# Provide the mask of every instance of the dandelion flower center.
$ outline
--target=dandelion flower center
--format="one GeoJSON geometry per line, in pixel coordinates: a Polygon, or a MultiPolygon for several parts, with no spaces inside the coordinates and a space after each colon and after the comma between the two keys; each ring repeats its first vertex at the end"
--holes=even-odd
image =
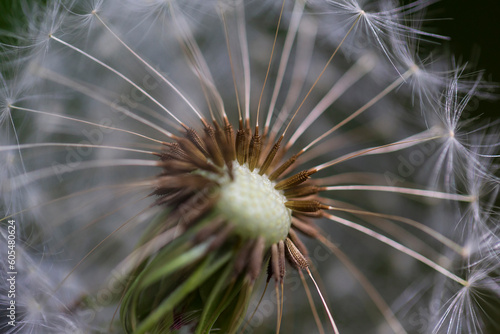
{"type": "Polygon", "coordinates": [[[291,210],[287,208],[284,204],[287,200],[282,191],[274,189],[275,184],[269,180],[266,175],[259,175],[259,170],[250,171],[247,164],[239,165],[236,161],[233,166],[233,180],[228,179],[220,180],[221,184],[220,198],[216,206],[216,210],[220,212],[234,225],[235,233],[250,238],[264,237],[267,244],[275,243],[286,238],[288,234],[291,224],[291,210]]]}

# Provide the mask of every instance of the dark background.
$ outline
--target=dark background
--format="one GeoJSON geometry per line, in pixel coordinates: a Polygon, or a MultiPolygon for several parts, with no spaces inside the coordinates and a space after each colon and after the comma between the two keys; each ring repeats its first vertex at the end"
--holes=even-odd
{"type": "MultiPolygon", "coordinates": [[[[430,23],[438,27],[441,34],[451,37],[451,41],[446,43],[452,52],[462,62],[472,60],[475,70],[485,70],[485,78],[491,82],[500,83],[500,19],[498,15],[500,11],[500,0],[443,0],[432,6],[429,14],[434,17],[446,19],[430,23]]],[[[480,101],[479,112],[493,121],[500,119],[500,88],[494,91],[498,97],[496,101],[480,101]]]]}
{"type": "MultiPolygon", "coordinates": [[[[500,19],[498,15],[500,11],[500,0],[440,0],[428,8],[426,18],[435,20],[429,21],[424,24],[424,30],[434,32],[451,37],[451,41],[442,43],[446,46],[461,64],[467,61],[477,70],[485,70],[485,78],[490,81],[500,83],[500,19]]],[[[0,31],[5,32],[16,31],[22,22],[22,13],[21,2],[30,3],[41,3],[46,1],[22,0],[0,0],[0,31]]],[[[498,120],[500,113],[500,101],[482,101],[479,106],[478,112],[491,120],[498,120]]],[[[500,98],[500,89],[496,89],[496,93],[500,98]]],[[[0,41],[5,41],[5,38],[0,37],[0,41]]],[[[406,0],[405,4],[414,0],[406,0]]]]}

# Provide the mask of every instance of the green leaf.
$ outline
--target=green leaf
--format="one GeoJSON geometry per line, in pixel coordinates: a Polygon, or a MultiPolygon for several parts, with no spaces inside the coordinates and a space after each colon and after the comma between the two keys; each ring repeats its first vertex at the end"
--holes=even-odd
{"type": "Polygon", "coordinates": [[[194,247],[188,251],[183,253],[170,261],[166,262],[163,266],[153,272],[142,281],[139,287],[140,289],[145,288],[150,285],[166,277],[177,270],[178,270],[191,264],[203,257],[205,254],[209,246],[209,243],[204,243],[194,247]]]}
{"type": "Polygon", "coordinates": [[[205,328],[207,331],[211,328],[215,320],[211,321],[212,319],[216,319],[222,310],[216,313],[216,309],[220,305],[223,298],[226,297],[228,290],[225,294],[221,293],[222,289],[227,286],[229,275],[234,271],[233,266],[228,266],[219,277],[216,284],[212,289],[208,299],[204,306],[202,315],[199,323],[197,329],[196,333],[202,333],[205,328]]]}
{"type": "Polygon", "coordinates": [[[135,332],[137,334],[143,334],[152,329],[167,313],[172,311],[186,296],[197,288],[219,269],[230,260],[233,252],[229,252],[216,261],[212,262],[214,260],[215,254],[210,254],[195,270],[184,283],[180,285],[143,321],[135,332]]]}

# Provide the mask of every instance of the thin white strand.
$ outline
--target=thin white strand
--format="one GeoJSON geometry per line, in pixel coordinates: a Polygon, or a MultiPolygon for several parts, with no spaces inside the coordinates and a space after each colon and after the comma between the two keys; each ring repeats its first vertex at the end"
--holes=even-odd
{"type": "Polygon", "coordinates": [[[443,267],[434,262],[418,253],[387,237],[361,225],[339,217],[325,213],[324,212],[323,216],[331,220],[356,230],[365,234],[377,240],[390,246],[403,253],[408,255],[413,258],[425,264],[440,273],[458,283],[464,286],[468,286],[470,284],[463,279],[452,273],[443,267]]]}
{"type": "Polygon", "coordinates": [[[373,55],[367,55],[362,57],[350,68],[345,73],[333,86],[330,90],[312,110],[302,122],[292,136],[287,144],[288,147],[292,146],[299,137],[308,129],[310,125],[322,115],[325,110],[329,107],[344,93],[353,85],[360,80],[363,76],[371,71],[374,67],[375,63],[372,59],[373,55]]]}
{"type": "Polygon", "coordinates": [[[100,65],[119,76],[121,78],[130,84],[138,90],[168,114],[182,126],[187,129],[187,126],[182,123],[179,119],[164,106],[154,98],[142,88],[135,83],[130,79],[120,72],[108,65],[80,49],[50,34],[50,38],[68,47],[100,65]]]}
{"type": "Polygon", "coordinates": [[[315,23],[307,20],[303,20],[298,31],[297,41],[297,45],[300,45],[300,48],[296,48],[296,55],[291,76],[294,80],[291,83],[281,109],[276,118],[276,120],[272,127],[271,132],[270,141],[272,141],[283,125],[288,118],[294,105],[296,104],[305,83],[311,63],[312,56],[314,51],[314,45],[318,29],[315,23]]]}
{"type": "Polygon", "coordinates": [[[361,156],[381,154],[385,154],[394,152],[398,151],[420,144],[424,142],[436,139],[441,138],[441,136],[428,137],[428,132],[432,133],[431,131],[427,130],[421,133],[404,139],[390,144],[379,146],[374,147],[351,152],[340,157],[325,163],[317,167],[323,169],[330,164],[334,164],[357,157],[361,156]],[[427,134],[427,136],[423,135],[427,134]]]}
{"type": "MultiPolygon", "coordinates": [[[[164,130],[153,123],[133,113],[122,107],[117,107],[116,103],[110,101],[105,95],[109,95],[118,98],[117,94],[105,90],[101,87],[97,87],[86,83],[85,84],[81,83],[59,74],[46,68],[37,68],[37,74],[41,77],[70,88],[87,96],[97,101],[107,105],[113,109],[121,112],[143,124],[151,127],[158,131],[171,136],[170,132],[164,130]]],[[[162,115],[141,104],[137,104],[136,109],[142,111],[158,120],[167,124],[175,128],[176,124],[162,115]]]]}
{"type": "Polygon", "coordinates": [[[440,148],[441,153],[439,153],[437,161],[434,163],[434,167],[431,174],[429,176],[429,184],[436,184],[443,167],[445,160],[449,153],[453,154],[452,143],[453,142],[447,141],[444,144],[444,146],[440,148]]]}
{"type": "MultiPolygon", "coordinates": [[[[226,112],[225,112],[223,100],[215,86],[214,80],[209,67],[191,32],[189,25],[186,23],[181,11],[177,13],[172,2],[169,2],[171,17],[177,29],[178,34],[182,39],[180,43],[192,53],[192,59],[187,54],[188,62],[192,65],[191,68],[195,70],[195,74],[198,78],[202,86],[208,89],[211,93],[215,103],[219,110],[223,118],[227,118],[226,112]]],[[[209,105],[212,102],[206,101],[209,105]]]]}
{"type": "Polygon", "coordinates": [[[264,81],[260,95],[257,108],[256,119],[256,131],[257,131],[259,124],[260,112],[261,104],[266,85],[269,77],[269,74],[275,50],[279,29],[283,16],[284,9],[286,0],[283,0],[282,3],[280,12],[277,24],[275,33],[268,64],[264,81]]]}
{"type": "Polygon", "coordinates": [[[250,118],[250,99],[251,79],[250,64],[248,44],[247,34],[246,30],[245,17],[244,2],[242,1],[239,6],[238,15],[239,15],[238,22],[238,33],[242,58],[244,77],[245,104],[245,118],[248,119],[250,118]]]}
{"type": "MultiPolygon", "coordinates": [[[[441,328],[448,317],[450,317],[450,319],[449,323],[451,324],[455,323],[454,317],[457,309],[460,309],[463,301],[464,293],[467,290],[462,289],[456,293],[452,296],[450,304],[445,311],[438,322],[435,326],[433,330],[433,333],[437,333],[441,328]]],[[[451,329],[452,327],[448,328],[451,329]]]]}
{"type": "Polygon", "coordinates": [[[306,268],[307,272],[309,275],[316,288],[317,291],[322,301],[325,311],[326,311],[333,329],[335,334],[340,334],[340,333],[337,327],[333,318],[326,302],[319,288],[319,287],[314,279],[312,274],[309,269],[310,268],[306,268]]]}
{"type": "Polygon", "coordinates": [[[355,190],[368,191],[377,191],[399,193],[411,195],[431,198],[451,200],[455,201],[470,202],[474,201],[474,197],[472,196],[448,193],[435,191],[409,188],[390,186],[366,185],[346,185],[344,186],[329,186],[325,187],[325,191],[355,190]]]}
{"type": "Polygon", "coordinates": [[[185,95],[181,93],[179,89],[169,80],[151,65],[140,56],[130,47],[102,20],[95,10],[93,13],[97,18],[110,33],[130,52],[140,61],[155,74],[159,77],[181,97],[184,101],[195,113],[200,119],[204,119],[200,113],[194,106],[186,97],[185,95]]]}
{"type": "MultiPolygon", "coordinates": [[[[109,234],[103,239],[82,258],[63,279],[56,287],[54,290],[55,293],[60,288],[73,273],[91,254],[105,242],[116,233],[121,230],[125,227],[131,222],[138,217],[146,212],[150,209],[150,208],[149,204],[145,209],[142,210],[124,223],[119,226],[109,234]]],[[[152,211],[150,214],[151,215],[152,211]]]]}
{"type": "Polygon", "coordinates": [[[459,254],[463,254],[464,248],[450,239],[446,237],[442,234],[431,228],[417,221],[404,217],[393,215],[379,213],[357,209],[351,209],[339,207],[330,206],[329,210],[337,211],[346,212],[358,215],[363,215],[375,217],[388,219],[402,223],[413,227],[427,234],[438,241],[445,245],[459,254]]]}
{"type": "Polygon", "coordinates": [[[412,147],[426,141],[442,138],[434,129],[429,129],[411,136],[394,143],[395,145],[382,148],[378,149],[374,151],[366,152],[365,155],[369,155],[384,154],[390,153],[398,151],[412,147]]]}
{"type": "Polygon", "coordinates": [[[323,68],[321,72],[304,97],[294,113],[292,117],[283,131],[283,135],[286,133],[289,127],[292,123],[299,111],[302,107],[321,78],[337,53],[347,38],[356,26],[358,22],[362,15],[360,14],[349,29],[330,57],[323,68]]]}
{"type": "Polygon", "coordinates": [[[303,286],[314,318],[318,329],[319,334],[325,334],[319,315],[315,306],[315,304],[304,276],[302,272],[302,271],[299,270],[298,272],[303,286]]]}
{"type": "Polygon", "coordinates": [[[375,38],[389,61],[392,65],[395,70],[401,75],[397,67],[394,63],[392,58],[389,54],[388,50],[387,49],[384,45],[379,35],[376,30],[381,30],[377,28],[376,28],[369,19],[366,15],[362,15],[367,19],[365,21],[372,32],[375,38]]]}
{"type": "Polygon", "coordinates": [[[265,125],[265,129],[269,128],[271,120],[279,93],[281,88],[286,68],[287,67],[289,58],[302,16],[305,4],[305,1],[296,1],[293,9],[291,18],[284,44],[277,75],[270,104],[267,115],[265,125]]]}
{"type": "Polygon", "coordinates": [[[496,155],[482,154],[477,154],[478,156],[488,158],[495,158],[500,157],[500,155],[496,155]]]}
{"type": "Polygon", "coordinates": [[[303,151],[307,151],[311,147],[321,140],[335,131],[368,109],[396,88],[414,73],[417,69],[416,67],[412,67],[406,72],[373,98],[367,103],[335,126],[313,141],[304,148],[303,151]]]}
{"type": "Polygon", "coordinates": [[[98,196],[94,196],[86,198],[81,198],[77,206],[72,206],[66,209],[57,216],[51,223],[51,228],[54,229],[63,228],[63,226],[77,217],[77,216],[82,214],[82,208],[87,208],[92,207],[97,209],[100,204],[104,204],[107,209],[105,213],[86,222],[86,224],[70,232],[56,242],[56,246],[55,249],[59,249],[70,240],[82,235],[80,234],[101,221],[102,221],[123,209],[138,203],[148,197],[150,197],[151,189],[145,189],[139,190],[136,188],[125,188],[123,189],[118,189],[107,195],[113,198],[114,202],[112,203],[121,203],[117,206],[111,207],[111,204],[107,203],[103,203],[102,197],[98,196]],[[137,199],[138,195],[140,195],[140,199],[137,199]],[[128,199],[124,198],[128,195],[128,199]]]}
{"type": "Polygon", "coordinates": [[[453,150],[449,152],[451,153],[448,159],[446,162],[446,169],[444,172],[444,185],[445,185],[447,189],[456,189],[455,185],[454,164],[455,159],[454,161],[455,156],[453,150]]]}
{"type": "Polygon", "coordinates": [[[29,207],[17,212],[11,214],[0,219],[0,222],[6,220],[10,218],[18,215],[22,213],[30,211],[34,209],[46,206],[51,204],[82,195],[108,188],[111,189],[115,188],[138,187],[153,187],[153,181],[141,181],[139,182],[132,182],[124,184],[119,184],[100,186],[75,192],[68,195],[64,196],[39,204],[29,207]]]}
{"type": "MultiPolygon", "coordinates": [[[[238,111],[238,117],[241,125],[242,120],[241,105],[240,106],[239,92],[237,83],[235,75],[235,71],[233,61],[229,37],[229,32],[228,32],[226,19],[223,11],[221,9],[220,12],[220,16],[223,24],[224,32],[226,43],[227,52],[229,60],[233,83],[235,93],[236,103],[238,111]]],[[[248,121],[249,119],[250,118],[246,119],[248,121]]]]}
{"type": "Polygon", "coordinates": [[[116,272],[121,273],[125,276],[126,275],[136,268],[137,264],[141,263],[148,257],[155,253],[160,249],[172,241],[175,237],[176,227],[172,227],[159,235],[156,236],[132,252],[123,260],[116,266],[116,272]]]}
{"type": "MultiPolygon", "coordinates": [[[[13,114],[9,113],[9,117],[12,127],[15,139],[18,145],[19,145],[19,138],[18,136],[16,127],[13,120],[12,115],[13,114]]],[[[21,166],[23,172],[26,173],[26,170],[24,162],[23,157],[20,150],[18,150],[21,166]]]]}
{"type": "MultiPolygon", "coordinates": [[[[64,119],[82,123],[87,124],[106,129],[114,130],[127,133],[156,142],[162,144],[163,142],[138,133],[127,130],[122,129],[103,125],[96,123],[75,118],[47,112],[28,108],[21,107],[10,105],[9,108],[14,109],[35,113],[41,114],[45,115],[64,119]]],[[[170,137],[172,135],[168,132],[164,134],[166,134],[170,137]]],[[[163,129],[162,132],[166,132],[163,129]]]]}
{"type": "MultiPolygon", "coordinates": [[[[115,160],[102,160],[84,161],[73,167],[68,167],[69,170],[64,172],[67,173],[86,169],[95,168],[115,167],[130,166],[158,167],[158,161],[152,160],[128,159],[117,159],[115,160]]],[[[11,179],[11,184],[17,185],[6,190],[14,190],[24,185],[24,186],[41,179],[56,175],[55,174],[55,166],[52,166],[30,172],[15,177],[11,179]]]]}
{"type": "Polygon", "coordinates": [[[102,145],[85,144],[73,143],[55,143],[49,142],[47,143],[35,143],[15,145],[5,146],[0,146],[0,151],[6,151],[10,150],[21,149],[21,150],[26,149],[44,147],[76,147],[97,148],[109,149],[120,150],[130,152],[142,153],[147,154],[153,154],[156,152],[128,148],[122,147],[102,145]]]}
{"type": "Polygon", "coordinates": [[[332,160],[319,165],[313,168],[317,171],[333,166],[339,163],[343,162],[359,157],[367,155],[371,152],[382,150],[388,147],[403,145],[403,146],[409,143],[415,143],[413,142],[419,143],[435,139],[441,138],[441,136],[430,137],[421,139],[421,138],[416,139],[399,141],[397,142],[365,149],[353,152],[332,160]]]}
{"type": "Polygon", "coordinates": [[[326,246],[343,264],[351,273],[351,274],[359,283],[371,299],[382,314],[393,331],[398,334],[407,334],[407,333],[389,306],[366,276],[359,270],[349,257],[323,235],[320,235],[318,240],[326,246]]]}

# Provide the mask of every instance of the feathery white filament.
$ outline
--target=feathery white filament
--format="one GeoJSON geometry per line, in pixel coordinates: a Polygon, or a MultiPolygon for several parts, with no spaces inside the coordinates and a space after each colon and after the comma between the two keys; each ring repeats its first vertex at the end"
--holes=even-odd
{"type": "Polygon", "coordinates": [[[465,280],[452,273],[448,270],[420,254],[397,242],[389,238],[363,226],[337,216],[326,214],[324,214],[324,217],[331,220],[341,224],[359,231],[376,239],[404,253],[425,264],[433,269],[438,272],[458,283],[466,287],[470,284],[465,280]]]}
{"type": "Polygon", "coordinates": [[[329,186],[325,188],[326,191],[343,190],[351,190],[374,191],[378,191],[399,193],[417,196],[432,198],[443,199],[466,202],[470,202],[474,200],[474,197],[466,195],[447,193],[436,191],[429,190],[408,188],[400,187],[389,186],[369,185],[347,185],[343,186],[329,186]]]}
{"type": "Polygon", "coordinates": [[[165,82],[168,86],[172,88],[179,97],[194,111],[197,116],[201,119],[203,118],[198,110],[194,106],[180,90],[169,80],[163,75],[144,59],[127,44],[107,25],[96,12],[92,12],[95,16],[112,35],[131,53],[140,61],[150,70],[165,82]]]}
{"type": "Polygon", "coordinates": [[[74,46],[73,45],[58,38],[52,35],[48,36],[54,40],[61,44],[66,46],[75,51],[79,53],[110,71],[117,75],[135,88],[139,91],[145,96],[168,114],[181,125],[185,126],[177,117],[162,104],[159,102],[143,89],[123,74],[112,67],[106,64],[95,57],[74,46]]]}

